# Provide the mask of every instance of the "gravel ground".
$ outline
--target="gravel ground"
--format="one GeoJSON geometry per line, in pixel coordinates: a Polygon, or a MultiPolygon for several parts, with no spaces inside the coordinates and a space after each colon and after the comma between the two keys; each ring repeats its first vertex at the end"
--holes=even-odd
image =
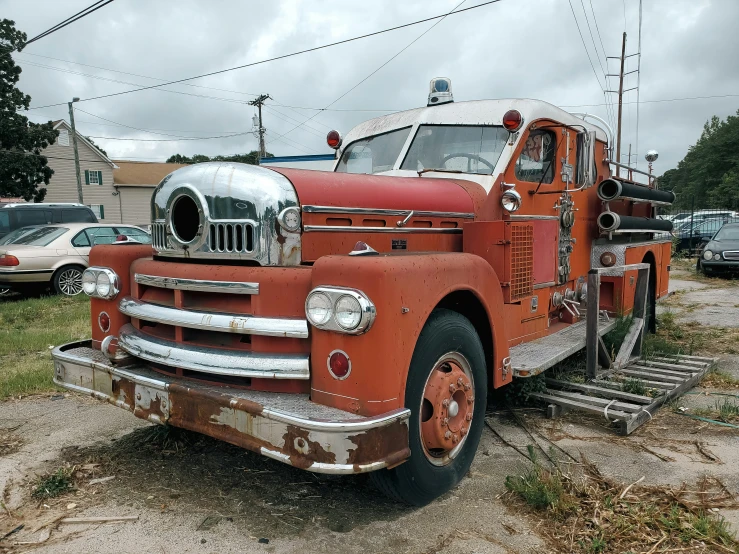
{"type": "MultiPolygon", "coordinates": [[[[0,403],[0,428],[13,433],[21,444],[0,452],[0,491],[15,520],[0,512],[0,531],[9,530],[22,520],[27,526],[1,545],[9,548],[13,542],[27,542],[45,538],[49,529],[32,532],[36,524],[62,514],[73,516],[138,515],[139,521],[99,525],[54,525],[50,538],[40,545],[16,545],[11,550],[51,553],[97,552],[212,553],[249,552],[298,553],[310,552],[507,553],[545,552],[549,550],[530,523],[502,500],[505,476],[520,473],[525,460],[510,445],[524,449],[532,440],[505,411],[491,416],[489,422],[504,441],[486,427],[472,470],[457,489],[422,509],[413,509],[388,502],[372,489],[365,476],[334,478],[312,475],[202,436],[153,434],[150,425],[117,408],[77,395],[42,397],[0,403]],[[36,476],[67,464],[98,464],[78,485],[78,491],[44,503],[31,500],[29,494],[36,476]],[[113,475],[115,479],[99,485],[87,485],[88,479],[113,475]]],[[[671,413],[667,407],[630,437],[617,437],[602,418],[570,413],[557,420],[546,420],[538,409],[524,412],[527,423],[577,457],[581,453],[598,466],[603,474],[630,484],[644,475],[646,484],[678,485],[684,481],[691,483],[707,473],[721,478],[731,491],[739,491],[739,432],[671,413]]],[[[685,279],[676,270],[670,291],[681,291],[681,301],[699,304],[682,317],[698,318],[718,300],[722,315],[739,303],[733,284],[717,281],[708,284],[685,279]]],[[[678,402],[689,409],[715,404],[715,390],[700,388],[678,402]]],[[[739,356],[725,356],[721,368],[739,377],[739,356]]],[[[739,512],[727,511],[722,514],[739,530],[739,512]]],[[[739,312],[724,324],[739,326],[739,312]]]]}

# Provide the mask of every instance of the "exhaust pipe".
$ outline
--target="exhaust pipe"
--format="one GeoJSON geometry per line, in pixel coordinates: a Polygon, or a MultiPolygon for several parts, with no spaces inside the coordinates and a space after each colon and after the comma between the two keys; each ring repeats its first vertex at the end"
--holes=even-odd
{"type": "Polygon", "coordinates": [[[620,199],[657,202],[663,204],[671,204],[675,201],[675,196],[673,192],[654,189],[639,185],[624,182],[609,178],[601,182],[598,187],[597,192],[598,197],[603,201],[611,201],[620,199]]]}
{"type": "Polygon", "coordinates": [[[597,220],[598,225],[602,231],[606,232],[623,231],[670,232],[673,228],[673,224],[669,221],[644,217],[626,216],[620,215],[616,213],[608,211],[600,214],[597,220]]]}

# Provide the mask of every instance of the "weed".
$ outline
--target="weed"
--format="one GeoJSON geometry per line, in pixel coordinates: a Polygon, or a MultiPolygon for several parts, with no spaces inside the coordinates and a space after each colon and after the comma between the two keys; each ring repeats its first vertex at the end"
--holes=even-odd
{"type": "Polygon", "coordinates": [[[507,489],[517,494],[529,505],[538,510],[548,509],[554,513],[560,513],[568,511],[571,504],[566,497],[561,473],[558,468],[551,470],[545,468],[539,463],[533,445],[528,445],[528,451],[532,466],[522,476],[507,476],[505,483],[507,489]]]}
{"type": "Polygon", "coordinates": [[[622,390],[629,393],[634,394],[645,396],[647,393],[647,389],[646,384],[642,380],[635,378],[628,378],[622,382],[622,390]]]}
{"type": "Polygon", "coordinates": [[[722,421],[729,422],[739,417],[739,406],[733,401],[731,401],[726,397],[723,402],[719,401],[716,401],[716,409],[718,413],[718,418],[722,421]]]}
{"type": "Polygon", "coordinates": [[[620,348],[632,324],[632,316],[627,316],[625,317],[620,317],[616,320],[616,324],[613,329],[612,329],[602,337],[607,350],[610,354],[612,359],[614,359],[620,348]]]}
{"type": "Polygon", "coordinates": [[[73,490],[72,470],[68,468],[59,468],[56,472],[47,475],[39,479],[32,494],[33,498],[40,499],[53,498],[70,491],[73,490]]]}
{"type": "Polygon", "coordinates": [[[727,372],[724,371],[719,368],[715,368],[706,375],[703,380],[703,385],[708,387],[723,388],[739,388],[739,380],[727,372]]]}
{"type": "Polygon", "coordinates": [[[523,405],[527,403],[530,395],[537,392],[541,393],[546,391],[546,386],[544,373],[535,376],[523,379],[517,379],[504,388],[504,399],[506,404],[515,405],[523,405]]]}

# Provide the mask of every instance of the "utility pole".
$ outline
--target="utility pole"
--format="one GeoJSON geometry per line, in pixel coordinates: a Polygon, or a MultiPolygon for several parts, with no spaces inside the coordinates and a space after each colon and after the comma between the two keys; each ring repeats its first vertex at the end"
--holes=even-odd
{"type": "Polygon", "coordinates": [[[252,101],[248,102],[250,105],[258,107],[258,118],[259,126],[258,130],[259,138],[259,151],[260,159],[266,157],[266,151],[265,146],[264,135],[266,130],[263,125],[262,114],[262,106],[266,100],[272,98],[267,94],[263,94],[258,97],[252,101]]]}
{"type": "Polygon", "coordinates": [[[74,97],[72,102],[68,102],[69,111],[72,134],[72,138],[76,173],[78,200],[80,204],[84,204],[83,197],[83,193],[81,181],[81,177],[79,160],[78,149],[74,116],[73,103],[79,101],[79,97],[74,97]]]}
{"type": "MultiPolygon", "coordinates": [[[[635,87],[624,90],[624,80],[625,76],[638,71],[636,70],[625,73],[625,59],[639,54],[633,54],[629,56],[625,56],[626,42],[627,35],[624,31],[622,39],[622,51],[620,57],[608,57],[608,59],[616,59],[620,60],[620,69],[619,74],[607,74],[606,77],[619,76],[619,87],[617,91],[610,90],[604,91],[618,94],[617,138],[616,141],[616,161],[621,164],[621,147],[622,125],[623,103],[623,94],[639,87],[635,87]]],[[[617,167],[617,176],[620,176],[620,168],[617,167]]]]}

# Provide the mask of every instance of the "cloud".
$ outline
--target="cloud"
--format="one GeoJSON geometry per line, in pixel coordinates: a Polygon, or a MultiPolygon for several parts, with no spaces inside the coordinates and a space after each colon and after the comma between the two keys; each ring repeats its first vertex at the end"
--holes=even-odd
{"type": "MultiPolygon", "coordinates": [[[[248,63],[450,11],[460,0],[419,0],[342,3],[279,0],[267,3],[184,0],[177,2],[116,2],[30,46],[16,58],[23,69],[20,86],[36,106],[102,95],[153,84],[157,80],[99,69],[103,68],[171,80],[248,63]],[[99,67],[75,65],[38,56],[47,56],[99,67]],[[131,86],[99,78],[135,83],[131,86]]],[[[561,0],[503,1],[445,19],[380,71],[331,107],[339,109],[406,109],[424,105],[430,77],[451,76],[456,100],[513,97],[539,98],[563,106],[604,103],[604,72],[617,73],[617,60],[604,60],[601,39],[607,56],[618,56],[624,27],[628,34],[627,55],[638,52],[638,1],[599,0],[586,0],[571,0],[593,64],[591,68],[568,2],[561,0]]],[[[165,88],[198,96],[152,90],[76,104],[79,109],[132,127],[183,136],[200,137],[251,131],[254,109],[245,103],[255,94],[268,93],[273,97],[264,113],[270,151],[279,155],[326,152],[325,133],[333,127],[345,133],[354,125],[380,113],[355,111],[314,111],[301,108],[325,108],[434,24],[430,22],[344,45],[202,79],[189,83],[222,91],[176,84],[165,88]],[[312,115],[310,123],[274,140],[312,115]]],[[[739,34],[732,28],[739,17],[739,3],[728,0],[652,0],[643,4],[641,100],[739,93],[739,34]]],[[[623,141],[625,153],[629,144],[640,159],[650,147],[661,152],[654,169],[660,173],[676,165],[700,134],[704,122],[715,114],[723,118],[738,110],[739,98],[641,104],[639,116],[639,153],[636,146],[636,91],[625,96],[623,141]]],[[[256,137],[248,135],[223,139],[170,142],[130,142],[94,139],[113,156],[162,160],[174,153],[229,154],[257,149],[256,137]]],[[[87,6],[90,0],[25,2],[0,1],[2,12],[31,37],[87,6]]],[[[172,138],[115,125],[84,113],[77,113],[79,131],[94,137],[172,138]]],[[[66,105],[29,112],[34,121],[68,118],[66,105]]],[[[583,108],[610,119],[614,115],[603,105],[583,108]]],[[[636,87],[636,73],[627,77],[625,88],[636,87]]],[[[636,55],[627,61],[627,71],[636,70],[636,55]]],[[[617,80],[609,77],[607,89],[617,89],[617,80]]],[[[462,7],[469,7],[482,0],[467,0],[462,7]]]]}

